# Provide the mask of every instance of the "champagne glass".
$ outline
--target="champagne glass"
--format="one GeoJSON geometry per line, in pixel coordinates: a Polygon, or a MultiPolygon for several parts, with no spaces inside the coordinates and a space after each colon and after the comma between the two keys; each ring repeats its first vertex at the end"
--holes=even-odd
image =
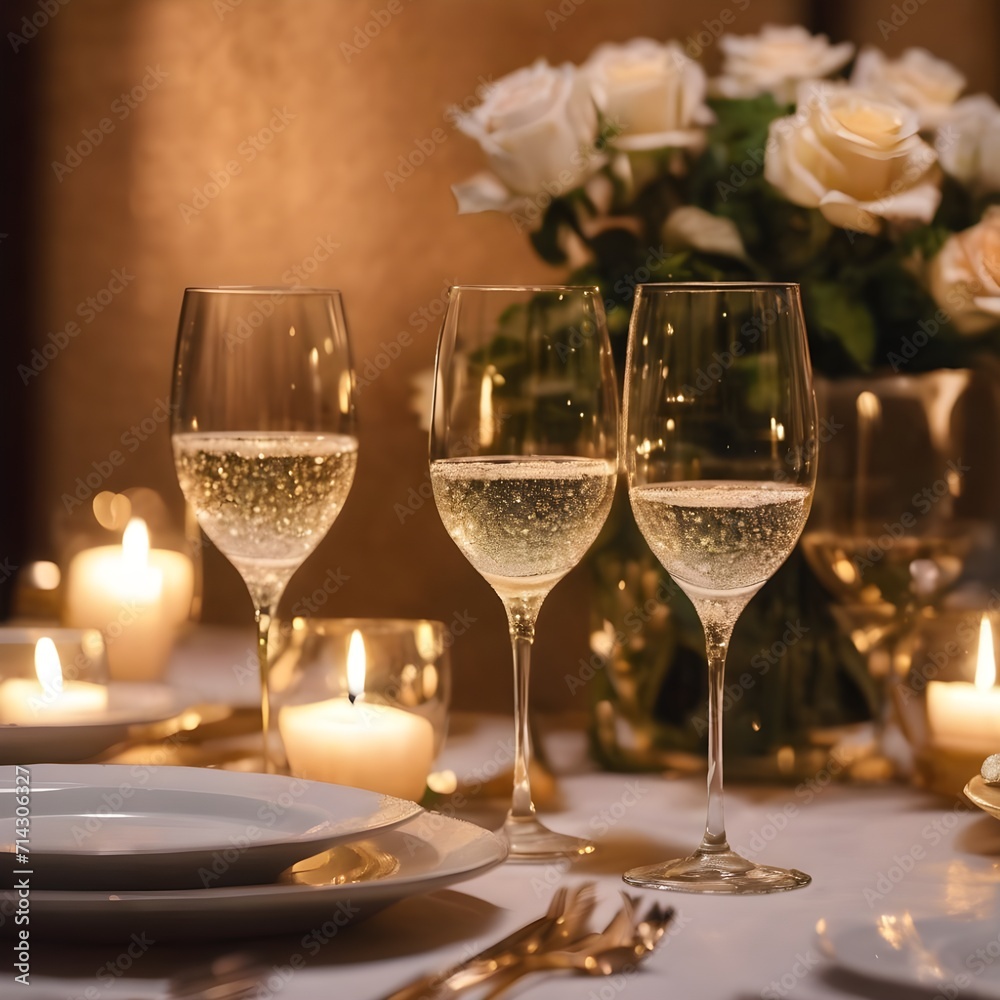
{"type": "Polygon", "coordinates": [[[326,534],[339,513],[352,484],[357,458],[352,370],[346,325],[340,292],[320,289],[232,287],[185,289],[181,311],[173,383],[172,446],[180,486],[203,531],[241,574],[253,601],[258,637],[264,768],[270,773],[279,769],[269,738],[268,633],[288,580],[326,534]]]}
{"type": "Polygon", "coordinates": [[[445,528],[468,560],[495,590],[506,609],[513,652],[515,709],[515,754],[513,804],[503,827],[513,859],[538,860],[593,852],[591,842],[549,831],[536,817],[530,789],[528,707],[530,652],[538,613],[547,594],[583,556],[607,518],[616,484],[618,435],[617,390],[602,300],[596,287],[541,286],[480,287],[460,286],[451,288],[436,357],[432,429],[430,439],[430,473],[436,504],[445,528]]]}
{"type": "Polygon", "coordinates": [[[816,500],[802,539],[802,549],[815,574],[834,599],[833,614],[866,661],[871,677],[882,686],[880,703],[875,706],[875,744],[860,774],[879,781],[897,775],[897,766],[883,741],[895,680],[897,639],[920,617],[931,616],[951,589],[959,585],[970,564],[992,548],[994,529],[990,522],[995,492],[976,483],[978,470],[965,463],[969,455],[989,453],[981,444],[985,429],[996,424],[993,405],[976,407],[977,393],[972,370],[942,370],[911,375],[891,373],[832,381],[817,379],[817,397],[826,439],[818,471],[816,500]]]}
{"type": "Polygon", "coordinates": [[[638,526],[658,559],[695,605],[705,632],[709,678],[708,801],[706,829],[700,846],[692,856],[629,871],[624,881],[643,887],[733,894],[768,892],[796,888],[811,881],[803,872],[759,865],[736,854],[727,843],[724,820],[722,748],[722,704],[725,660],[732,630],[744,607],[791,553],[805,524],[814,490],[817,440],[815,403],[798,285],[761,283],[639,285],[630,326],[625,388],[625,460],[631,503],[638,526]]]}

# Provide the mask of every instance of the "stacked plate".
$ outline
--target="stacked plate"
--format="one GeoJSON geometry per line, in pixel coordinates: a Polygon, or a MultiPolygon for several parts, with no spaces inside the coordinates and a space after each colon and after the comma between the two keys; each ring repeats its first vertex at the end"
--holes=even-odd
{"type": "MultiPolygon", "coordinates": [[[[880,984],[909,990],[906,995],[927,998],[960,996],[969,1000],[1000,999],[1000,936],[996,914],[989,917],[934,916],[914,917],[904,912],[883,914],[856,921],[845,921],[818,931],[818,944],[823,953],[841,969],[871,984],[865,995],[878,996],[880,984]]],[[[892,996],[905,995],[893,990],[892,996]]]]}
{"type": "Polygon", "coordinates": [[[0,768],[0,852],[13,874],[14,889],[0,889],[0,934],[13,934],[21,880],[29,889],[31,928],[77,939],[116,939],[141,929],[156,939],[215,938],[292,932],[341,925],[407,896],[437,889],[480,874],[504,860],[507,848],[495,835],[472,824],[426,812],[414,803],[366,791],[275,775],[248,774],[194,768],[117,765],[37,765],[0,768]]]}
{"type": "Polygon", "coordinates": [[[181,719],[189,707],[169,686],[156,683],[111,682],[107,686],[108,706],[98,719],[34,724],[0,724],[0,764],[16,764],[28,761],[71,762],[93,757],[126,740],[139,728],[181,719]]]}

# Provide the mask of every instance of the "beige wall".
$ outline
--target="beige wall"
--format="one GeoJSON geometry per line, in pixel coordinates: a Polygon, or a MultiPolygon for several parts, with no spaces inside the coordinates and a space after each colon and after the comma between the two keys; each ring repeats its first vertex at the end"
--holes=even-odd
{"type": "MultiPolygon", "coordinates": [[[[338,244],[308,281],[343,289],[359,367],[405,330],[414,341],[360,397],[361,455],[354,492],[326,541],[290,585],[285,610],[334,569],[350,579],[324,610],[333,615],[423,615],[445,619],[466,611],[477,622],[454,648],[459,703],[508,705],[510,684],[500,603],[449,542],[431,502],[401,523],[393,508],[426,481],[426,440],[411,409],[411,379],[432,364],[436,326],[411,323],[412,313],[437,301],[448,282],[541,280],[548,273],[507,219],[497,215],[458,218],[448,186],[481,166],[476,148],[449,128],[444,110],[474,95],[478,81],[497,77],[541,55],[552,61],[582,60],[597,43],[640,35],[684,38],[721,11],[722,1],[668,5],[637,0],[587,0],[553,30],[545,15],[559,0],[409,0],[365,49],[347,58],[341,48],[386,0],[82,0],[65,6],[32,44],[45,47],[44,146],[38,167],[43,204],[39,339],[75,318],[79,304],[106,286],[115,268],[135,277],[32,384],[41,447],[29,481],[38,516],[30,531],[37,556],[55,552],[66,525],[58,498],[121,444],[122,435],[168,396],[175,325],[182,289],[191,284],[277,283],[324,239],[338,244]],[[447,136],[422,167],[391,193],[383,174],[436,128],[447,136]],[[50,164],[106,117],[114,127],[93,153],[58,179],[50,164]],[[233,160],[241,170],[198,214],[185,218],[179,208],[233,160]],[[252,158],[240,143],[269,124],[275,109],[287,112],[287,125],[252,158]],[[118,95],[144,83],[153,87],[125,119],[118,95]]],[[[568,701],[562,677],[585,651],[586,607],[584,580],[579,573],[556,589],[541,617],[536,676],[537,702],[557,706],[568,701]]],[[[959,35],[957,25],[972,7],[995,23],[992,3],[951,0],[947,34],[930,0],[888,44],[926,41],[967,68],[980,87],[997,83],[994,50],[980,43],[973,58],[955,39],[977,42],[974,29],[959,35]]],[[[107,480],[109,489],[153,485],[181,509],[164,425],[107,480]]],[[[235,571],[216,555],[207,562],[207,619],[248,621],[250,606],[235,571]]],[[[801,5],[790,0],[754,0],[732,29],[750,32],[766,20],[797,21],[801,5]]],[[[883,3],[860,5],[859,32],[873,33],[883,3]]]]}

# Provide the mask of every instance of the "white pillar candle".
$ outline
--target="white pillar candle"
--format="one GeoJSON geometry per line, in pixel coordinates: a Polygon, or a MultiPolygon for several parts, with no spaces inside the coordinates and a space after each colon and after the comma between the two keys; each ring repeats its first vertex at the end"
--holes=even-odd
{"type": "Polygon", "coordinates": [[[38,680],[10,678],[0,682],[0,724],[38,725],[53,724],[73,721],[94,721],[94,717],[106,711],[108,702],[108,690],[101,685],[79,681],[63,679],[61,663],[54,642],[49,638],[41,638],[35,645],[35,667],[38,680]]]}
{"type": "Polygon", "coordinates": [[[188,617],[193,594],[194,576],[191,560],[182,553],[161,549],[149,549],[148,533],[143,520],[135,518],[127,525],[121,546],[103,546],[79,552],[70,563],[67,574],[65,612],[66,624],[76,627],[97,627],[104,633],[110,674],[120,680],[151,680],[162,673],[179,625],[188,617]]]}
{"type": "Polygon", "coordinates": [[[426,718],[386,705],[371,704],[363,700],[365,653],[362,636],[356,630],[352,636],[348,656],[348,686],[356,700],[342,697],[309,704],[285,706],[278,715],[279,729],[292,774],[298,777],[364,788],[412,800],[422,798],[433,759],[434,740],[433,727],[426,718]]]}
{"type": "Polygon", "coordinates": [[[1000,688],[995,686],[996,676],[995,656],[992,632],[989,620],[985,614],[982,619],[974,683],[931,681],[928,686],[927,697],[928,722],[932,744],[943,749],[973,752],[984,757],[1000,750],[1000,688]]]}

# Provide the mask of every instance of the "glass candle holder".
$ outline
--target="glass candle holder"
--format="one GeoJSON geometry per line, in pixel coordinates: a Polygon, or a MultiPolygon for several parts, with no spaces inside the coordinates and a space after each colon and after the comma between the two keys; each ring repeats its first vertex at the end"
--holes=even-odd
{"type": "Polygon", "coordinates": [[[946,610],[919,619],[900,641],[895,658],[897,678],[893,693],[902,729],[914,751],[915,783],[941,794],[958,796],[969,779],[978,773],[985,757],[1000,752],[1000,688],[997,684],[997,652],[1000,648],[1000,629],[992,609],[946,610]]]}
{"type": "Polygon", "coordinates": [[[108,675],[104,644],[100,632],[93,629],[71,629],[46,627],[0,627],[0,725],[59,725],[102,717],[108,706],[108,675]]]}
{"type": "Polygon", "coordinates": [[[62,592],[62,620],[67,626],[99,628],[104,638],[111,677],[123,681],[153,681],[162,676],[179,631],[191,615],[198,572],[198,555],[172,526],[165,504],[155,491],[139,488],[118,495],[105,491],[94,496],[90,509],[77,511],[74,525],[64,548],[64,568],[62,592]]]}
{"type": "Polygon", "coordinates": [[[439,753],[446,735],[451,683],[448,632],[440,621],[398,619],[295,619],[271,671],[272,697],[278,729],[290,773],[299,777],[361,787],[416,800],[422,797],[434,758],[439,753]]]}

